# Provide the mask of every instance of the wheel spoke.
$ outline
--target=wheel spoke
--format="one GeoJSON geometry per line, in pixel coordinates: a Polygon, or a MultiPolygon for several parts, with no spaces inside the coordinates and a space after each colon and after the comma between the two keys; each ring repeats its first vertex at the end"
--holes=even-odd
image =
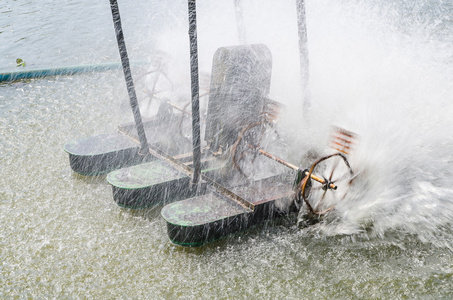
{"type": "Polygon", "coordinates": [[[341,176],[336,176],[334,180],[331,180],[332,183],[334,183],[346,178],[348,178],[346,177],[350,174],[349,170],[348,172],[345,172],[340,175],[341,176]]]}
{"type": "Polygon", "coordinates": [[[339,160],[337,158],[335,161],[335,164],[332,169],[331,173],[329,177],[329,181],[332,181],[332,177],[334,173],[336,168],[338,165],[339,160]]]}
{"type": "Polygon", "coordinates": [[[324,199],[327,192],[327,190],[325,190],[322,195],[321,198],[316,206],[316,210],[318,210],[320,206],[324,199]]]}
{"type": "Polygon", "coordinates": [[[348,194],[347,191],[343,194],[343,195],[340,201],[345,199],[347,194],[348,194]]]}
{"type": "Polygon", "coordinates": [[[320,215],[324,214],[334,209],[339,202],[346,197],[346,193],[354,179],[352,170],[346,157],[341,153],[336,153],[322,157],[315,162],[311,167],[309,171],[308,180],[316,181],[310,177],[313,173],[324,179],[324,184],[316,183],[311,189],[310,194],[303,198],[312,213],[320,215]],[[325,185],[334,183],[340,188],[334,190],[325,185]],[[331,206],[323,209],[323,208],[322,207],[327,205],[331,206]]]}
{"type": "Polygon", "coordinates": [[[337,192],[333,192],[335,193],[332,193],[333,201],[334,199],[334,204],[338,203],[338,196],[337,198],[338,193],[337,192]]]}

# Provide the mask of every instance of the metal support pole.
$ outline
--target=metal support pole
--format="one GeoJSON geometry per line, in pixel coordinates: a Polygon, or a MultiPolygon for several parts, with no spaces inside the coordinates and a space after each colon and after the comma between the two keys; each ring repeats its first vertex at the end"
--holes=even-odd
{"type": "Polygon", "coordinates": [[[240,44],[246,44],[246,36],[244,22],[242,9],[242,5],[241,0],[234,0],[235,8],[236,19],[237,25],[238,35],[240,44]]]}
{"type": "Polygon", "coordinates": [[[197,38],[196,11],[196,0],[188,0],[189,26],[190,52],[191,85],[192,107],[192,124],[193,146],[193,164],[194,168],[193,179],[193,184],[198,184],[201,172],[201,149],[200,126],[199,99],[199,84],[198,61],[197,38]]]}
{"type": "Polygon", "coordinates": [[[303,102],[304,114],[307,113],[310,107],[309,77],[309,60],[308,56],[307,35],[306,16],[305,11],[305,5],[304,0],[296,0],[297,14],[299,45],[300,64],[303,93],[303,102]]]}
{"type": "Polygon", "coordinates": [[[113,19],[116,36],[124,74],[127,88],[129,96],[131,108],[133,113],[138,135],[140,142],[140,147],[139,154],[144,155],[149,155],[149,149],[145,132],[138,103],[133,81],[128,57],[123,33],[118,5],[117,0],[110,0],[110,3],[113,19]]]}

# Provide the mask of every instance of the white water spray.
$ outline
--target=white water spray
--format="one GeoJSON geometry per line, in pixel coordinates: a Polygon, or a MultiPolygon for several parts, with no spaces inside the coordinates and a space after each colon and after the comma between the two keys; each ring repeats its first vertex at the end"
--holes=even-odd
{"type": "MultiPolygon", "coordinates": [[[[288,108],[280,121],[287,135],[286,142],[290,149],[289,160],[307,168],[311,162],[302,159],[307,150],[316,149],[320,154],[325,149],[332,124],[357,133],[360,137],[359,143],[350,159],[353,169],[365,172],[366,185],[351,192],[349,196],[336,207],[335,213],[317,228],[327,235],[358,233],[372,228],[373,234],[382,235],[389,230],[401,229],[427,240],[441,232],[453,222],[453,190],[450,186],[453,169],[453,120],[453,83],[452,59],[453,47],[451,5],[440,1],[425,1],[404,5],[390,1],[376,1],[372,2],[323,0],[319,1],[306,1],[306,7],[310,64],[310,83],[312,108],[309,120],[303,120],[299,73],[296,12],[294,1],[243,1],[244,22],[248,43],[265,43],[271,50],[273,57],[273,68],[271,98],[283,103],[288,108]]],[[[229,3],[214,4],[198,3],[200,64],[202,72],[210,73],[213,52],[219,47],[238,44],[233,1],[229,3]]],[[[162,32],[157,44],[177,62],[169,66],[170,73],[174,75],[180,98],[184,98],[183,91],[188,91],[188,42],[184,11],[186,7],[181,5],[183,19],[162,32]]]]}
{"type": "MultiPolygon", "coordinates": [[[[452,29],[453,23],[448,18],[452,10],[445,5],[443,14],[435,15],[441,10],[430,11],[429,3],[415,5],[411,8],[401,8],[407,19],[397,19],[390,3],[370,6],[353,1],[333,4],[331,0],[316,3],[312,11],[316,16],[311,15],[311,50],[313,110],[313,123],[322,123],[321,128],[325,131],[312,127],[308,134],[326,136],[327,124],[332,123],[356,132],[360,135],[360,141],[355,153],[351,155],[351,163],[354,169],[365,172],[367,185],[356,191],[336,208],[337,221],[319,226],[325,234],[349,234],[371,229],[374,234],[382,235],[389,230],[399,230],[418,235],[424,241],[437,242],[430,238],[446,231],[451,235],[449,227],[453,222],[453,190],[451,186],[451,176],[453,172],[453,104],[453,70],[451,66],[451,55],[453,47],[451,31],[436,29],[434,24],[442,23],[452,29]]],[[[311,138],[318,147],[322,139],[311,138]]]]}

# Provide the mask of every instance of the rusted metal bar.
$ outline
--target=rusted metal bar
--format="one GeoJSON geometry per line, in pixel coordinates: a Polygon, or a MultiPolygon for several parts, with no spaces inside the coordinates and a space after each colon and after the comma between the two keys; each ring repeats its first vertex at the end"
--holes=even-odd
{"type": "MultiPolygon", "coordinates": [[[[200,179],[210,184],[219,193],[248,210],[253,211],[255,207],[255,205],[229,190],[218,183],[214,180],[206,176],[207,175],[200,174],[200,179]]],[[[179,161],[174,157],[155,147],[149,146],[149,153],[161,160],[166,162],[174,168],[192,178],[194,170],[187,165],[179,161]]],[[[127,136],[136,143],[140,143],[139,139],[129,131],[118,130],[127,136]]]]}
{"type": "Polygon", "coordinates": [[[263,155],[277,162],[290,168],[294,170],[299,170],[299,167],[296,166],[288,162],[284,161],[284,160],[273,155],[261,149],[259,149],[258,152],[263,155]]]}
{"type": "MultiPolygon", "coordinates": [[[[313,174],[311,174],[310,177],[312,179],[321,183],[321,184],[325,184],[327,182],[324,179],[317,176],[313,174]]],[[[336,190],[337,188],[337,186],[332,183],[331,184],[330,182],[329,187],[332,189],[336,190]]],[[[308,172],[304,173],[307,175],[310,173],[308,172]]]]}
{"type": "MultiPolygon", "coordinates": [[[[275,156],[259,148],[258,152],[263,155],[274,160],[275,161],[290,168],[294,170],[300,170],[300,168],[290,163],[285,161],[282,159],[275,156]]],[[[321,183],[321,184],[325,184],[327,181],[311,173],[310,178],[321,183]]],[[[336,190],[337,186],[330,182],[329,187],[332,189],[336,190]]],[[[305,176],[309,175],[309,171],[305,172],[305,176]]]]}
{"type": "Polygon", "coordinates": [[[229,190],[218,183],[212,179],[202,174],[202,176],[201,174],[202,179],[211,184],[217,191],[218,192],[232,200],[248,210],[252,211],[255,209],[255,205],[229,190]]]}
{"type": "Polygon", "coordinates": [[[177,110],[187,115],[191,116],[191,113],[180,107],[176,105],[171,102],[167,102],[168,104],[177,110]]]}
{"type": "Polygon", "coordinates": [[[334,127],[334,131],[331,138],[330,144],[329,146],[335,150],[345,154],[349,154],[351,152],[356,140],[357,136],[353,133],[344,129],[338,127],[334,127]]]}

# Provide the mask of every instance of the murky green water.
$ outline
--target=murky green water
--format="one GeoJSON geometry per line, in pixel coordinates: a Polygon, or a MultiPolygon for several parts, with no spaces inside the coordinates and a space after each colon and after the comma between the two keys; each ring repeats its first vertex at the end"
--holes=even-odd
{"type": "MultiPolygon", "coordinates": [[[[345,21],[333,22],[331,16],[340,16],[341,5],[326,1],[307,3],[309,21],[315,33],[327,33],[335,29],[347,41],[339,46],[340,58],[324,47],[341,39],[334,33],[328,43],[320,34],[313,36],[313,78],[314,116],[328,123],[355,117],[347,124],[360,133],[366,154],[359,153],[359,162],[367,162],[374,185],[354,203],[348,202],[338,209],[339,220],[331,220],[308,229],[301,229],[294,225],[294,220],[282,220],[264,225],[198,249],[185,249],[174,246],[168,240],[164,221],[160,217],[160,207],[141,211],[123,209],[114,204],[110,187],[103,177],[89,178],[72,173],[63,145],[70,140],[115,130],[117,124],[133,119],[127,107],[127,96],[121,72],[112,72],[31,80],[0,85],[0,298],[66,298],[233,299],[388,298],[406,298],[449,299],[453,290],[453,256],[452,231],[453,205],[451,178],[453,168],[451,123],[452,101],[451,40],[438,38],[414,47],[415,39],[393,44],[394,31],[382,43],[361,37],[361,29],[348,34],[351,24],[345,21]],[[351,57],[346,54],[352,43],[365,39],[368,43],[356,43],[351,57]],[[322,98],[336,93],[346,95],[325,102],[322,98]],[[341,119],[325,111],[333,107],[341,113],[341,119]],[[367,60],[357,54],[362,50],[369,50],[371,55],[367,60]],[[391,53],[382,57],[379,46],[391,53]],[[337,75],[341,69],[346,72],[344,78],[337,75]],[[343,81],[356,83],[345,87],[343,81]],[[406,61],[399,61],[403,53],[406,61]]],[[[15,69],[15,54],[19,53],[25,61],[40,67],[116,60],[116,49],[108,4],[91,4],[73,1],[65,5],[53,1],[17,3],[9,0],[0,4],[2,51],[9,54],[0,58],[2,70],[15,69]],[[46,28],[37,29],[20,21],[41,15],[50,17],[46,28]],[[26,58],[24,49],[34,49],[32,58],[26,58]]],[[[138,58],[146,52],[139,35],[147,32],[141,20],[162,20],[164,5],[159,6],[159,14],[152,14],[152,5],[143,13],[143,3],[129,0],[123,19],[135,12],[138,28],[136,32],[124,21],[131,51],[138,58]]],[[[273,79],[277,86],[273,96],[285,101],[288,89],[279,94],[279,88],[286,87],[276,72],[273,79]]],[[[322,145],[324,132],[322,125],[313,138],[302,135],[312,144],[322,145]]],[[[372,14],[365,4],[350,0],[347,5],[372,14]]],[[[276,46],[275,71],[282,70],[280,48],[276,46]]],[[[443,34],[447,15],[439,15],[437,25],[443,34]]],[[[185,14],[183,10],[167,15],[174,21],[185,14]]],[[[243,8],[259,7],[255,0],[243,8]]]]}

